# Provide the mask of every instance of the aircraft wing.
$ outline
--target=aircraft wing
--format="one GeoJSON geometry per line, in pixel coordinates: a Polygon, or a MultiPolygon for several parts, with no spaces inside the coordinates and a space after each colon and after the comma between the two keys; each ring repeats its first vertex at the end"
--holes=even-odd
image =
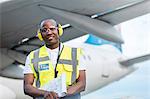
{"type": "Polygon", "coordinates": [[[37,29],[39,25],[39,22],[46,18],[52,18],[56,19],[59,23],[63,25],[64,29],[64,33],[61,39],[62,43],[63,42],[79,37],[88,33],[92,33],[102,38],[119,43],[123,43],[120,32],[116,31],[113,26],[136,17],[146,14],[150,12],[150,0],[7,0],[6,2],[0,1],[1,5],[0,16],[0,34],[1,32],[0,53],[1,57],[0,58],[1,62],[0,71],[11,64],[21,63],[24,64],[26,55],[32,50],[40,47],[43,43],[38,40],[36,36],[37,29]],[[22,58],[18,57],[21,56],[22,58]]]}
{"type": "MultiPolygon", "coordinates": [[[[1,42],[0,47],[3,48],[12,48],[24,39],[26,38],[30,38],[35,37],[39,22],[44,19],[47,18],[53,18],[63,25],[68,24],[72,24],[67,21],[69,20],[63,20],[61,19],[62,17],[51,12],[48,12],[44,9],[40,9],[42,8],[38,5],[43,5],[55,8],[61,10],[70,12],[88,17],[92,19],[96,19],[96,21],[102,21],[112,26],[136,17],[142,15],[146,14],[150,12],[150,8],[149,7],[150,1],[148,0],[117,0],[113,1],[107,0],[9,0],[11,1],[3,2],[1,4],[1,8],[0,12],[1,20],[1,42]]],[[[89,32],[82,32],[76,28],[72,27],[71,32],[69,28],[71,25],[65,29],[64,37],[63,35],[62,40],[63,42],[75,38],[84,35],[89,32]]],[[[119,35],[121,34],[116,34],[119,35]]],[[[106,38],[108,37],[103,37],[106,38]]]]}
{"type": "Polygon", "coordinates": [[[145,61],[150,60],[150,52],[149,54],[145,54],[135,57],[128,58],[122,59],[119,61],[121,65],[122,64],[124,66],[131,66],[136,63],[144,62],[145,61]]]}

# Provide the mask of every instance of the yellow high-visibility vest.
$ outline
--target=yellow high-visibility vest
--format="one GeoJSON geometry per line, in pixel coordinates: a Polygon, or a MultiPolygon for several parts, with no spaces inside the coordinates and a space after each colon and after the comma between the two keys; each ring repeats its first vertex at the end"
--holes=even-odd
{"type": "Polygon", "coordinates": [[[79,71],[78,66],[79,58],[81,54],[81,49],[79,48],[73,48],[63,45],[63,47],[61,51],[59,59],[57,64],[56,69],[52,66],[52,62],[50,61],[48,53],[46,49],[46,46],[42,46],[41,48],[31,52],[29,56],[31,61],[30,65],[34,74],[34,75],[36,79],[36,87],[38,88],[42,87],[42,86],[55,78],[55,77],[57,73],[57,77],[61,76],[62,73],[65,73],[66,75],[66,85],[68,86],[73,84],[79,76],[79,71]]]}

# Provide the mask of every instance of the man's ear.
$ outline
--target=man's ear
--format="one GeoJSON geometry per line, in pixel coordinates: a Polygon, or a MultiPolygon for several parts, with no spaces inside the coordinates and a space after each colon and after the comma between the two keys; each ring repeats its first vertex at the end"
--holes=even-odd
{"type": "Polygon", "coordinates": [[[40,31],[40,29],[38,29],[37,32],[37,36],[42,42],[43,40],[43,39],[42,35],[40,31]]]}
{"type": "Polygon", "coordinates": [[[63,32],[63,29],[61,25],[59,23],[58,25],[58,30],[59,36],[62,36],[63,32]]]}

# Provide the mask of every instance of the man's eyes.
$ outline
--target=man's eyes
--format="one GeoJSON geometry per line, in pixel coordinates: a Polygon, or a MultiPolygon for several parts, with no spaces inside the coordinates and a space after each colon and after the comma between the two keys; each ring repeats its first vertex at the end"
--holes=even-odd
{"type": "Polygon", "coordinates": [[[47,32],[47,29],[40,29],[41,32],[47,32]]]}
{"type": "Polygon", "coordinates": [[[44,28],[40,30],[42,31],[40,32],[44,32],[53,31],[57,29],[55,28],[44,28]]]}

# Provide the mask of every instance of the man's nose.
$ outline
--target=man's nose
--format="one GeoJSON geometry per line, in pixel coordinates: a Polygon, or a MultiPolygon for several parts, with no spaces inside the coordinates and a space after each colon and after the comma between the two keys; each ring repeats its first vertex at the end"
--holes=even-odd
{"type": "Polygon", "coordinates": [[[46,32],[48,34],[52,34],[52,32],[49,28],[46,32]]]}

